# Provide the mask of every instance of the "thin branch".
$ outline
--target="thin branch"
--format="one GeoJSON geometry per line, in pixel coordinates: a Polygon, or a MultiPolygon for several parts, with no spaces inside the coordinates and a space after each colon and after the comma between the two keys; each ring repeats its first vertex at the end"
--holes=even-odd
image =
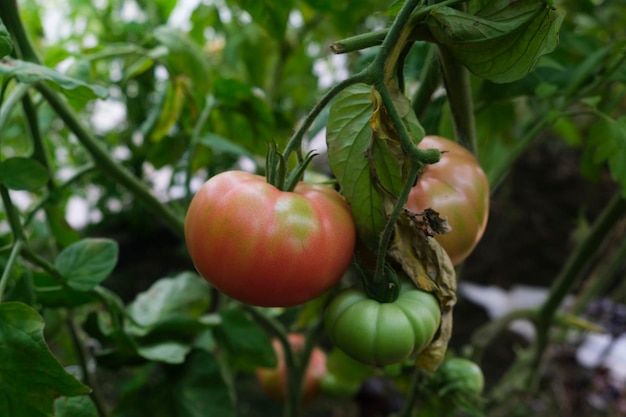
{"type": "Polygon", "coordinates": [[[570,255],[553,284],[547,299],[540,309],[537,318],[537,335],[533,360],[531,377],[528,382],[528,388],[532,389],[538,383],[540,366],[549,341],[549,332],[557,310],[565,298],[577,281],[579,273],[595,253],[616,223],[626,215],[626,201],[619,193],[611,200],[594,224],[590,231],[570,255]]]}

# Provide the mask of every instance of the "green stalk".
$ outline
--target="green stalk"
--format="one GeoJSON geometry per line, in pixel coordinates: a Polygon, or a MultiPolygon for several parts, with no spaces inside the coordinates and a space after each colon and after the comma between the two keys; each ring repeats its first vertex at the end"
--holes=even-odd
{"type": "Polygon", "coordinates": [[[5,100],[0,108],[0,132],[2,132],[7,122],[12,111],[27,93],[31,86],[30,84],[17,83],[17,85],[12,90],[6,101],[5,100]]]}
{"type": "Polygon", "coordinates": [[[447,47],[439,45],[439,56],[443,74],[444,83],[447,93],[448,101],[453,115],[456,140],[460,143],[475,155],[477,155],[477,143],[475,119],[469,72],[451,53],[447,47]]]}
{"type": "Polygon", "coordinates": [[[402,408],[398,414],[398,417],[412,417],[414,409],[417,402],[420,387],[424,379],[424,374],[421,369],[416,367],[413,372],[408,390],[408,395],[405,402],[402,407],[402,408]]]}
{"type": "Polygon", "coordinates": [[[434,46],[429,45],[428,52],[425,59],[424,67],[421,72],[419,82],[419,86],[412,100],[412,108],[418,119],[421,119],[427,107],[430,105],[432,96],[439,85],[439,79],[440,73],[439,68],[439,64],[436,58],[436,51],[434,46]]]}
{"type": "MultiPolygon", "coordinates": [[[[31,223],[35,216],[38,211],[46,206],[54,196],[52,194],[48,193],[30,208],[30,211],[26,215],[23,224],[24,227],[26,227],[31,223]]],[[[57,185],[56,189],[58,193],[58,191],[68,187],[72,184],[80,179],[85,175],[89,173],[94,171],[95,167],[91,163],[78,169],[76,173],[71,177],[61,184],[57,185]]]]}
{"type": "Polygon", "coordinates": [[[0,304],[1,302],[9,279],[13,270],[13,267],[17,260],[18,256],[19,256],[24,244],[24,240],[18,239],[14,243],[9,257],[0,278],[0,304]]]}
{"type": "MultiPolygon", "coordinates": [[[[332,43],[330,47],[332,53],[341,54],[353,52],[381,45],[388,35],[391,29],[381,29],[381,30],[370,32],[349,37],[332,43]]],[[[409,26],[414,26],[421,22],[431,11],[438,7],[451,6],[467,2],[467,0],[448,0],[416,9],[409,17],[408,22],[409,26]]]]}
{"type": "Polygon", "coordinates": [[[14,241],[21,240],[25,242],[26,238],[19,216],[18,212],[11,200],[8,188],[3,184],[0,183],[0,197],[2,200],[9,225],[12,232],[14,241]]]}
{"type": "Polygon", "coordinates": [[[2,7],[0,7],[0,18],[3,22],[14,39],[14,46],[17,52],[17,55],[24,60],[36,63],[40,63],[40,59],[35,52],[23,26],[19,12],[18,6],[16,0],[7,0],[2,2],[2,7]]]}
{"type": "Polygon", "coordinates": [[[626,215],[626,200],[620,195],[616,195],[606,207],[594,224],[590,231],[570,255],[551,288],[548,298],[539,311],[537,317],[537,331],[531,377],[528,382],[527,388],[531,389],[537,386],[540,368],[549,340],[549,332],[557,311],[562,302],[576,283],[579,273],[596,252],[601,247],[604,240],[616,223],[626,215]]]}
{"type": "Polygon", "coordinates": [[[277,338],[282,346],[287,374],[287,392],[286,401],[284,409],[284,417],[296,417],[299,413],[302,385],[303,370],[300,362],[294,353],[288,338],[288,334],[286,329],[281,323],[265,314],[257,308],[243,303],[241,307],[246,311],[263,327],[268,330],[271,335],[277,338]]]}
{"type": "Polygon", "coordinates": [[[108,410],[108,406],[101,391],[96,377],[90,369],[88,362],[89,353],[80,339],[78,327],[74,319],[74,312],[69,309],[66,319],[66,325],[69,332],[80,367],[82,371],[85,384],[92,388],[90,396],[98,413],[98,417],[106,417],[109,415],[108,410]]]}
{"type": "Polygon", "coordinates": [[[207,95],[204,106],[192,131],[191,139],[189,147],[189,152],[185,174],[185,182],[186,198],[191,199],[191,188],[192,166],[194,157],[199,145],[200,136],[216,104],[215,98],[211,95],[207,95]]]}
{"type": "Polygon", "coordinates": [[[291,137],[285,148],[283,154],[286,161],[288,159],[291,153],[301,148],[303,139],[306,133],[321,112],[331,101],[335,96],[348,87],[355,84],[369,81],[369,74],[366,72],[361,72],[341,81],[329,89],[306,116],[302,123],[291,137]]]}
{"type": "Polygon", "coordinates": [[[59,95],[56,91],[44,84],[36,84],[37,90],[42,94],[49,104],[70,130],[74,133],[81,144],[87,149],[97,166],[104,172],[112,177],[125,187],[157,217],[161,219],[177,236],[184,236],[184,226],[182,218],[169,207],[157,200],[146,185],[113,159],[106,149],[102,147],[98,141],[81,122],[70,107],[59,95]]]}
{"type": "Polygon", "coordinates": [[[389,31],[388,29],[382,29],[377,31],[356,35],[339,41],[333,42],[330,46],[331,53],[340,54],[348,53],[380,45],[384,40],[386,38],[389,31]]]}
{"type": "MultiPolygon", "coordinates": [[[[589,303],[592,300],[604,292],[612,283],[611,279],[615,276],[615,273],[623,264],[624,259],[626,259],[626,239],[623,234],[624,228],[618,228],[613,234],[615,239],[621,239],[621,242],[613,242],[614,245],[618,245],[616,249],[609,251],[606,257],[598,260],[597,266],[588,279],[583,288],[574,308],[572,309],[572,313],[576,315],[582,313],[589,303]]],[[[611,295],[615,295],[614,291],[611,295]]]]}

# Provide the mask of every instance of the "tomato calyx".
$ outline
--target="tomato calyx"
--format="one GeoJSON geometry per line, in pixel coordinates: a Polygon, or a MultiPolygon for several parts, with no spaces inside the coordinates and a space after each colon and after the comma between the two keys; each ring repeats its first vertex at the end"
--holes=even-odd
{"type": "Polygon", "coordinates": [[[287,175],[287,164],[286,159],[282,153],[278,151],[277,146],[275,142],[269,143],[266,158],[266,176],[267,182],[282,191],[293,191],[298,183],[303,177],[305,171],[311,161],[317,154],[313,151],[308,152],[303,159],[300,160],[295,168],[293,168],[287,175]]]}
{"type": "Polygon", "coordinates": [[[382,303],[392,303],[397,300],[400,292],[400,287],[398,277],[396,273],[391,266],[385,263],[383,276],[379,279],[376,280],[375,273],[357,265],[357,269],[361,276],[363,283],[364,290],[368,297],[382,303]]]}

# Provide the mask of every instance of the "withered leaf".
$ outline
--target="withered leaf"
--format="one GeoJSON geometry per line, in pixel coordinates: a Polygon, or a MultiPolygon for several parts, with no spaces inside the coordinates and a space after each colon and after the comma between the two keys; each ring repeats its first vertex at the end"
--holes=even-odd
{"type": "Polygon", "coordinates": [[[393,239],[388,250],[388,255],[398,262],[404,271],[415,284],[419,288],[434,295],[439,301],[442,316],[439,331],[435,338],[427,348],[419,354],[416,360],[416,366],[433,373],[443,361],[452,331],[452,310],[456,300],[456,277],[454,268],[450,259],[445,251],[435,239],[426,235],[421,227],[415,224],[405,212],[400,215],[396,224],[393,239]]]}

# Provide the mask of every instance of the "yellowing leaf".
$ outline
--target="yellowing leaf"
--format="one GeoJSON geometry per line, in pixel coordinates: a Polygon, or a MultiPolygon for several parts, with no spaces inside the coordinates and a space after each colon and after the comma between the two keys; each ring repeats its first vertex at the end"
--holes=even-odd
{"type": "Polygon", "coordinates": [[[387,253],[400,264],[405,274],[421,289],[434,295],[439,302],[441,310],[441,322],[439,331],[437,336],[426,349],[421,352],[416,359],[416,366],[431,372],[435,371],[443,361],[452,331],[452,310],[456,300],[456,277],[454,268],[450,259],[445,251],[435,239],[426,235],[422,227],[416,224],[407,214],[403,213],[396,224],[394,238],[387,253]]]}

